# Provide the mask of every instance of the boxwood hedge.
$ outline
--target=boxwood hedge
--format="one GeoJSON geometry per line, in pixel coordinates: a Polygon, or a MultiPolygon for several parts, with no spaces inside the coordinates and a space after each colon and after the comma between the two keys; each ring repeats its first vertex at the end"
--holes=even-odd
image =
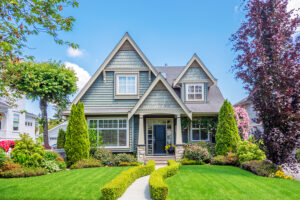
{"type": "Polygon", "coordinates": [[[144,176],[151,174],[155,169],[155,162],[151,160],[152,161],[149,161],[147,165],[144,165],[131,168],[123,172],[108,183],[101,189],[102,196],[104,200],[113,200],[117,199],[122,196],[122,195],[131,184],[137,179],[144,176]]]}
{"type": "Polygon", "coordinates": [[[168,192],[168,185],[164,183],[164,179],[165,179],[174,175],[178,172],[179,168],[179,164],[175,161],[173,160],[169,160],[168,162],[168,166],[166,167],[161,168],[151,173],[150,180],[149,179],[150,189],[150,194],[152,199],[155,200],[164,200],[167,198],[168,192]]]}

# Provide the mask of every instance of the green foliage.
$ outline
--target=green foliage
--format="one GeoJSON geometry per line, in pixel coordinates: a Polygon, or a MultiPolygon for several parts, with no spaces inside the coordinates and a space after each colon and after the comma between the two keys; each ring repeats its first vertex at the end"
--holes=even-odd
{"type": "Polygon", "coordinates": [[[201,141],[199,142],[192,142],[186,143],[184,144],[184,148],[186,148],[192,146],[200,146],[207,149],[207,150],[211,156],[214,156],[215,154],[215,144],[211,142],[201,141]]]}
{"type": "Polygon", "coordinates": [[[168,167],[166,167],[160,168],[151,173],[149,182],[150,188],[150,194],[152,199],[155,200],[164,200],[167,198],[168,192],[168,185],[165,183],[164,182],[165,179],[174,175],[177,174],[177,173],[179,169],[179,165],[176,161],[172,160],[169,160],[168,163],[168,167]]]}
{"type": "Polygon", "coordinates": [[[226,155],[227,152],[234,152],[237,150],[237,146],[240,140],[241,140],[238,132],[238,128],[234,117],[234,111],[232,107],[231,103],[226,100],[225,100],[220,110],[219,114],[217,130],[216,137],[216,142],[215,151],[217,155],[226,155]]]}
{"type": "Polygon", "coordinates": [[[69,118],[69,122],[67,128],[65,140],[65,149],[67,161],[69,166],[70,166],[80,160],[84,159],[89,158],[89,153],[90,147],[89,138],[86,119],[85,120],[84,107],[83,103],[79,102],[77,106],[74,103],[72,106],[71,113],[69,118]]]}
{"type": "Polygon", "coordinates": [[[43,146],[34,143],[34,142],[30,137],[29,135],[25,134],[20,134],[21,140],[17,141],[11,153],[12,159],[16,162],[21,164],[27,167],[39,167],[43,164],[44,160],[45,151],[43,146]]]}
{"type": "Polygon", "coordinates": [[[206,163],[202,161],[191,160],[184,158],[181,162],[182,165],[205,165],[206,163]]]}
{"type": "Polygon", "coordinates": [[[184,154],[184,158],[188,159],[189,160],[201,161],[205,162],[209,162],[211,157],[211,156],[207,149],[201,146],[197,146],[195,145],[193,146],[189,146],[185,148],[184,154]]]}
{"type": "Polygon", "coordinates": [[[44,159],[46,160],[53,161],[57,161],[59,157],[59,154],[53,151],[47,150],[46,152],[45,150],[44,159]]]}
{"type": "Polygon", "coordinates": [[[85,159],[77,161],[76,163],[71,166],[71,169],[89,168],[96,167],[101,167],[102,165],[97,159],[91,158],[87,158],[89,159],[85,159]]]}
{"type": "Polygon", "coordinates": [[[246,141],[241,141],[238,146],[237,153],[237,154],[239,158],[239,162],[242,163],[246,161],[257,160],[262,160],[266,159],[265,153],[259,148],[258,144],[253,143],[249,141],[245,140],[246,141]]]}
{"type": "Polygon", "coordinates": [[[6,155],[3,149],[1,147],[0,150],[0,169],[1,167],[3,162],[7,159],[6,156],[6,155]]]}
{"type": "Polygon", "coordinates": [[[244,162],[241,164],[241,168],[251,172],[257,175],[262,176],[269,177],[271,173],[277,173],[275,172],[279,170],[279,167],[275,164],[268,160],[251,160],[253,161],[248,161],[244,162]]]}
{"type": "Polygon", "coordinates": [[[135,162],[137,161],[135,157],[131,154],[124,153],[120,153],[114,156],[115,165],[119,165],[122,162],[126,162],[128,163],[135,162]]]}
{"type": "Polygon", "coordinates": [[[1,34],[0,41],[0,47],[1,51],[0,60],[1,62],[21,56],[23,52],[23,48],[26,47],[26,42],[28,37],[39,34],[41,32],[51,35],[56,43],[61,44],[66,44],[75,48],[79,45],[58,39],[58,32],[63,31],[68,32],[72,30],[75,19],[71,16],[63,16],[62,9],[70,6],[74,7],[78,7],[78,2],[71,0],[54,0],[43,1],[27,0],[28,1],[15,0],[11,1],[3,0],[0,3],[0,12],[1,16],[0,21],[0,30],[1,34]]]}
{"type": "Polygon", "coordinates": [[[42,165],[42,167],[48,171],[49,173],[56,172],[61,170],[58,163],[54,160],[45,160],[42,165]]]}
{"type": "Polygon", "coordinates": [[[89,132],[89,136],[90,144],[91,148],[96,148],[100,146],[103,142],[103,139],[101,135],[99,134],[97,134],[97,130],[93,129],[89,129],[88,132],[89,132]]]}
{"type": "Polygon", "coordinates": [[[238,165],[239,160],[238,157],[236,153],[228,152],[226,156],[222,155],[219,155],[212,158],[211,163],[214,165],[232,165],[234,166],[238,165]]]}
{"type": "Polygon", "coordinates": [[[0,171],[0,178],[15,178],[28,177],[44,175],[48,173],[48,171],[46,169],[42,168],[28,168],[22,167],[14,170],[0,171]]]}
{"type": "Polygon", "coordinates": [[[65,144],[65,136],[66,132],[62,129],[59,129],[59,131],[57,141],[57,148],[59,149],[63,149],[65,144]]]}
{"type": "Polygon", "coordinates": [[[137,162],[121,162],[117,165],[120,166],[138,166],[141,165],[137,162]]]}
{"type": "Polygon", "coordinates": [[[65,162],[63,160],[62,162],[58,162],[58,165],[61,170],[65,170],[67,166],[65,162]]]}
{"type": "Polygon", "coordinates": [[[94,158],[95,158],[100,161],[103,165],[107,166],[108,165],[110,166],[116,164],[114,163],[114,159],[113,155],[110,150],[109,150],[105,148],[99,147],[101,148],[98,148],[94,154],[94,158]]]}
{"type": "Polygon", "coordinates": [[[127,170],[122,173],[105,185],[101,190],[102,196],[104,200],[113,200],[117,199],[122,196],[122,195],[131,184],[137,179],[144,176],[148,175],[155,170],[155,165],[154,161],[149,161],[147,165],[134,167],[127,170]]]}

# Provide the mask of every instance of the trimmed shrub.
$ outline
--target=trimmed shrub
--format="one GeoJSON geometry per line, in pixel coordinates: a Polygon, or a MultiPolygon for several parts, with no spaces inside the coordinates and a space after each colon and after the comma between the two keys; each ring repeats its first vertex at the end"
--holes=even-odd
{"type": "Polygon", "coordinates": [[[194,160],[183,159],[181,162],[182,165],[205,165],[206,163],[202,161],[198,161],[194,160]]]}
{"type": "Polygon", "coordinates": [[[137,161],[135,157],[131,154],[123,153],[119,153],[120,154],[116,154],[114,157],[115,165],[119,165],[119,163],[124,162],[128,162],[128,163],[132,162],[136,162],[137,161]]]}
{"type": "Polygon", "coordinates": [[[249,171],[257,175],[262,176],[269,177],[272,173],[276,173],[279,169],[279,167],[275,164],[268,160],[253,160],[251,161],[247,161],[242,163],[241,166],[242,169],[249,171]]]}
{"type": "Polygon", "coordinates": [[[137,162],[121,162],[117,165],[120,166],[138,166],[141,165],[137,162]]]}
{"type": "Polygon", "coordinates": [[[65,170],[67,166],[65,162],[58,162],[58,165],[61,170],[65,170]]]}
{"type": "Polygon", "coordinates": [[[18,163],[15,163],[8,159],[9,160],[7,160],[2,163],[1,169],[2,171],[15,170],[15,169],[23,167],[18,163]]]}
{"type": "Polygon", "coordinates": [[[74,164],[71,167],[71,169],[89,168],[98,167],[102,167],[101,163],[96,159],[92,158],[88,158],[90,159],[85,159],[78,161],[74,164]]]}
{"type": "Polygon", "coordinates": [[[214,165],[231,165],[235,166],[238,165],[238,161],[239,162],[237,154],[230,152],[228,152],[226,156],[220,155],[216,156],[211,159],[211,163],[214,165]]]}
{"type": "Polygon", "coordinates": [[[77,106],[74,103],[72,106],[71,113],[70,115],[66,133],[65,140],[65,151],[68,165],[70,166],[80,160],[89,158],[90,143],[89,141],[88,128],[84,112],[84,106],[82,102],[79,102],[77,106]]]}
{"type": "Polygon", "coordinates": [[[65,145],[65,137],[66,133],[63,129],[59,129],[59,131],[57,141],[57,149],[63,149],[65,145]]]}
{"type": "Polygon", "coordinates": [[[215,144],[210,142],[202,141],[198,142],[192,142],[186,143],[184,144],[184,148],[186,148],[192,146],[200,146],[206,148],[208,152],[209,152],[211,156],[215,156],[216,155],[215,152],[215,144]]]}
{"type": "Polygon", "coordinates": [[[43,164],[44,160],[45,151],[43,146],[34,143],[34,142],[30,137],[29,135],[25,134],[20,134],[21,140],[17,141],[16,140],[15,146],[11,153],[12,159],[16,162],[21,164],[27,167],[39,167],[43,164]]]}
{"type": "Polygon", "coordinates": [[[223,155],[220,155],[216,156],[211,159],[211,164],[216,165],[227,165],[228,161],[227,163],[227,158],[223,155]]]}
{"type": "Polygon", "coordinates": [[[40,168],[30,168],[20,167],[22,168],[18,168],[11,170],[1,171],[0,169],[0,178],[15,178],[26,177],[37,176],[44,175],[48,173],[46,169],[40,168]]]}
{"type": "Polygon", "coordinates": [[[0,169],[3,163],[7,158],[5,153],[3,149],[1,147],[0,150],[0,169]]]}
{"type": "Polygon", "coordinates": [[[52,161],[58,161],[59,155],[59,154],[53,151],[51,151],[47,150],[46,152],[45,150],[44,158],[45,160],[52,161]]]}
{"type": "Polygon", "coordinates": [[[237,154],[239,158],[239,162],[242,163],[246,161],[257,160],[262,160],[266,159],[265,153],[259,148],[258,144],[253,143],[246,140],[241,142],[240,142],[237,150],[237,154]]]}
{"type": "Polygon", "coordinates": [[[42,167],[48,171],[50,173],[60,171],[61,169],[58,164],[55,160],[45,160],[45,161],[42,165],[42,167]]]}
{"type": "Polygon", "coordinates": [[[209,162],[210,160],[211,155],[209,153],[207,149],[201,146],[189,146],[185,148],[184,157],[185,158],[189,160],[201,161],[205,162],[209,162]]]}
{"type": "Polygon", "coordinates": [[[225,100],[221,108],[219,113],[217,129],[216,136],[216,142],[215,151],[217,155],[226,155],[227,152],[234,152],[237,150],[237,146],[239,142],[241,139],[239,135],[238,128],[234,117],[234,113],[233,108],[230,102],[226,100],[225,100]]]}
{"type": "Polygon", "coordinates": [[[168,192],[168,185],[164,183],[164,181],[165,179],[174,175],[178,172],[179,168],[179,164],[175,161],[173,160],[169,160],[168,163],[168,167],[166,167],[160,168],[151,173],[149,182],[150,186],[150,194],[152,199],[155,200],[164,200],[167,198],[168,192]]]}
{"type": "Polygon", "coordinates": [[[122,195],[131,184],[137,179],[144,176],[148,175],[155,170],[155,162],[153,161],[149,161],[147,165],[144,165],[131,168],[123,172],[116,177],[104,186],[101,190],[102,196],[104,200],[113,200],[117,199],[122,196],[122,195]]]}
{"type": "Polygon", "coordinates": [[[94,154],[94,156],[93,157],[98,160],[104,165],[106,166],[109,165],[107,166],[112,166],[116,163],[114,163],[114,159],[113,155],[111,151],[105,148],[98,148],[94,154]]]}

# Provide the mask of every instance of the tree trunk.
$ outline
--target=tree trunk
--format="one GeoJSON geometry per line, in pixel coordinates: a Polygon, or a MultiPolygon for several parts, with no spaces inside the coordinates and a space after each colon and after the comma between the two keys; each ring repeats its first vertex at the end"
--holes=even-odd
{"type": "Polygon", "coordinates": [[[45,148],[50,149],[51,147],[49,146],[48,133],[48,126],[47,109],[47,97],[45,97],[40,99],[40,107],[42,115],[43,125],[43,134],[44,146],[45,148]]]}

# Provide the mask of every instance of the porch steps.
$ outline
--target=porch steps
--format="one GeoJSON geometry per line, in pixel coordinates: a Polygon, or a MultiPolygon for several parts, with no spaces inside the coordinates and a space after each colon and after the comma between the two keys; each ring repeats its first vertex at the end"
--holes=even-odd
{"type": "Polygon", "coordinates": [[[145,164],[147,164],[149,160],[154,160],[156,165],[167,165],[167,161],[170,160],[175,160],[175,156],[146,156],[145,159],[145,164]]]}

